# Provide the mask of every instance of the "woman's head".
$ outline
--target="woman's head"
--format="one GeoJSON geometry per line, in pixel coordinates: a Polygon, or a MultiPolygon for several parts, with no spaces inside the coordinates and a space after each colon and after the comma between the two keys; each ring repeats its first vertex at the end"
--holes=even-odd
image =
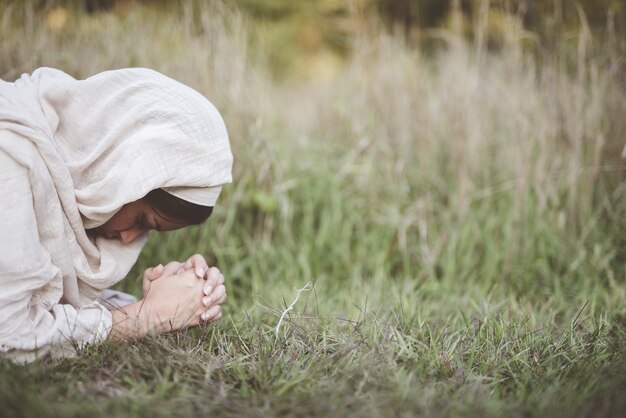
{"type": "Polygon", "coordinates": [[[101,226],[91,230],[96,235],[103,236],[110,239],[118,239],[124,244],[130,244],[150,230],[169,231],[204,222],[212,213],[213,207],[194,204],[172,195],[160,189],[156,189],[137,201],[131,202],[123,206],[117,213],[101,226]]]}
{"type": "Polygon", "coordinates": [[[205,206],[214,206],[223,185],[231,182],[232,155],[225,124],[218,110],[200,93],[159,73],[145,69],[127,69],[104,72],[84,80],[76,80],[58,71],[48,69],[37,74],[38,90],[41,97],[41,107],[48,118],[56,147],[72,179],[75,199],[85,228],[99,227],[129,202],[137,201],[153,190],[161,189],[186,201],[205,206]]]}
{"type": "Polygon", "coordinates": [[[207,207],[214,206],[223,185],[232,182],[231,172],[233,160],[225,123],[217,109],[200,93],[170,78],[151,70],[138,68],[107,71],[80,81],[61,71],[49,68],[40,68],[31,75],[24,75],[13,83],[0,82],[0,94],[7,105],[1,108],[0,121],[4,127],[32,141],[49,173],[66,219],[66,232],[74,231],[74,236],[63,237],[79,249],[72,257],[81,277],[97,280],[99,290],[107,287],[124,277],[135,262],[145,241],[124,233],[140,223],[139,236],[149,229],[176,229],[195,222],[188,219],[168,216],[168,210],[150,203],[147,195],[154,190],[161,189],[188,202],[207,207]],[[84,229],[122,239],[133,244],[125,245],[117,239],[88,240],[84,229]]]}

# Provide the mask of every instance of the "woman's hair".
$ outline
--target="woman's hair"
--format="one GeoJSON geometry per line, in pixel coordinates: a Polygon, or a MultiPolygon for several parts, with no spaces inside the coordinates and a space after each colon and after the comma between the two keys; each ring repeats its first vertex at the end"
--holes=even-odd
{"type": "Polygon", "coordinates": [[[185,223],[189,225],[196,225],[202,223],[212,214],[213,206],[204,206],[191,203],[166,192],[161,189],[155,189],[148,193],[145,198],[155,211],[159,213],[160,215],[173,221],[185,223]]]}

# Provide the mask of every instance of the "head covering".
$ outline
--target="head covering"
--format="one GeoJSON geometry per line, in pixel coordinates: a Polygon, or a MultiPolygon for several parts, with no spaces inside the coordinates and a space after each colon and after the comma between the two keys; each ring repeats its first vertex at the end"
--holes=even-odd
{"type": "MultiPolygon", "coordinates": [[[[74,237],[86,260],[86,264],[76,260],[78,276],[93,284],[96,277],[114,273],[105,265],[116,265],[113,283],[124,277],[134,262],[145,240],[125,246],[116,241],[97,238],[95,245],[87,238],[84,230],[102,225],[125,204],[139,199],[157,187],[194,204],[214,206],[223,184],[231,182],[232,157],[227,132],[222,118],[214,106],[198,92],[157,72],[142,68],[107,71],[83,80],[77,80],[61,71],[49,68],[40,68],[31,75],[24,75],[13,83],[0,82],[0,129],[7,129],[32,141],[47,166],[74,237]]],[[[98,283],[99,288],[109,283],[98,283]]]]}
{"type": "Polygon", "coordinates": [[[200,205],[213,206],[223,184],[231,182],[232,155],[224,122],[216,108],[198,92],[157,72],[146,69],[128,69],[101,73],[85,80],[78,81],[57,70],[39,70],[32,76],[38,78],[40,104],[47,119],[53,121],[54,141],[69,169],[74,185],[78,207],[87,228],[100,225],[109,218],[124,204],[141,198],[153,189],[162,188],[178,197],[200,205]]]}

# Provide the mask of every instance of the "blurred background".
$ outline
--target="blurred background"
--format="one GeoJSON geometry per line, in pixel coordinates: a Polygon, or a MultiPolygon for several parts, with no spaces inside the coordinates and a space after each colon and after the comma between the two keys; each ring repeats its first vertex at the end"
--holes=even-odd
{"type": "MultiPolygon", "coordinates": [[[[236,159],[234,183],[224,191],[211,222],[201,228],[153,237],[133,273],[137,275],[148,266],[201,251],[231,276],[233,313],[264,300],[273,307],[296,286],[313,280],[324,300],[318,311],[357,313],[361,302],[388,307],[404,303],[407,317],[442,317],[463,308],[471,310],[487,296],[525,305],[540,306],[554,318],[588,302],[596,313],[624,299],[625,232],[623,166],[620,156],[626,133],[625,60],[626,6],[619,0],[349,0],[140,1],[136,0],[0,0],[0,77],[10,81],[41,66],[57,67],[80,79],[114,67],[144,66],[156,69],[201,91],[219,108],[227,122],[236,159]]],[[[132,281],[120,286],[137,293],[139,287],[132,281]]]]}
{"type": "MultiPolygon", "coordinates": [[[[316,0],[299,1],[278,0],[227,0],[224,6],[237,11],[244,15],[254,43],[263,45],[267,63],[276,76],[329,77],[354,49],[355,41],[367,31],[380,30],[396,35],[408,45],[431,51],[445,45],[446,31],[457,34],[490,50],[502,48],[513,30],[525,47],[541,54],[552,53],[568,44],[572,44],[584,30],[605,42],[605,48],[624,48],[624,34],[626,23],[624,2],[620,0],[583,0],[575,2],[560,0],[316,0]]],[[[23,1],[3,1],[4,18],[20,19],[20,15],[11,11],[25,6],[35,13],[45,15],[45,24],[54,32],[66,30],[84,15],[92,16],[107,13],[123,16],[139,13],[176,14],[185,9],[189,13],[216,3],[212,1],[184,0],[27,0],[23,1]]]]}

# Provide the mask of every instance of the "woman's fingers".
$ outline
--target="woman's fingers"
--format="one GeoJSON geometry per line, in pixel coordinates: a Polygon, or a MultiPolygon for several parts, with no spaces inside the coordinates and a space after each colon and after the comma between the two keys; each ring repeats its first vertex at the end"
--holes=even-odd
{"type": "Polygon", "coordinates": [[[201,313],[200,318],[203,321],[214,321],[220,319],[222,315],[221,310],[221,306],[227,299],[226,287],[224,285],[224,275],[215,267],[211,267],[207,273],[207,279],[203,290],[205,295],[202,299],[202,304],[207,307],[206,311],[201,313]]]}
{"type": "Polygon", "coordinates": [[[222,305],[226,300],[227,299],[227,295],[226,293],[224,294],[215,300],[212,301],[209,306],[210,307],[222,305]]]}
{"type": "Polygon", "coordinates": [[[182,263],[175,261],[171,261],[164,266],[160,264],[154,267],[151,267],[145,270],[144,275],[144,279],[152,281],[157,279],[163,276],[169,276],[178,273],[182,263]]]}
{"type": "Polygon", "coordinates": [[[209,296],[215,288],[219,285],[224,283],[224,278],[219,269],[215,267],[210,267],[207,273],[207,278],[206,282],[204,286],[204,295],[209,296]]]}
{"type": "Polygon", "coordinates": [[[160,264],[155,267],[151,268],[150,276],[151,280],[154,280],[158,278],[163,274],[164,270],[164,266],[161,264],[160,264]]]}
{"type": "Polygon", "coordinates": [[[142,288],[144,296],[146,295],[149,290],[151,282],[157,279],[163,275],[164,270],[164,266],[160,263],[158,266],[152,267],[147,268],[144,272],[142,283],[142,288]]]}
{"type": "Polygon", "coordinates": [[[204,278],[206,273],[209,268],[203,256],[199,254],[194,254],[186,260],[183,266],[185,270],[193,269],[195,273],[198,278],[204,278]]]}
{"type": "Polygon", "coordinates": [[[160,264],[158,266],[152,267],[147,268],[144,272],[144,280],[150,280],[150,281],[158,279],[163,273],[164,269],[164,265],[160,264]]]}
{"type": "Polygon", "coordinates": [[[205,307],[209,307],[216,304],[222,304],[226,299],[226,287],[222,284],[217,287],[209,296],[204,296],[202,299],[202,303],[205,307]]]}
{"type": "Polygon", "coordinates": [[[178,272],[178,271],[182,265],[183,264],[177,261],[171,261],[165,265],[162,276],[168,276],[179,273],[178,272]]]}
{"type": "Polygon", "coordinates": [[[202,321],[208,321],[216,319],[216,317],[220,316],[221,318],[221,306],[217,305],[210,308],[201,314],[200,317],[202,321]]]}

